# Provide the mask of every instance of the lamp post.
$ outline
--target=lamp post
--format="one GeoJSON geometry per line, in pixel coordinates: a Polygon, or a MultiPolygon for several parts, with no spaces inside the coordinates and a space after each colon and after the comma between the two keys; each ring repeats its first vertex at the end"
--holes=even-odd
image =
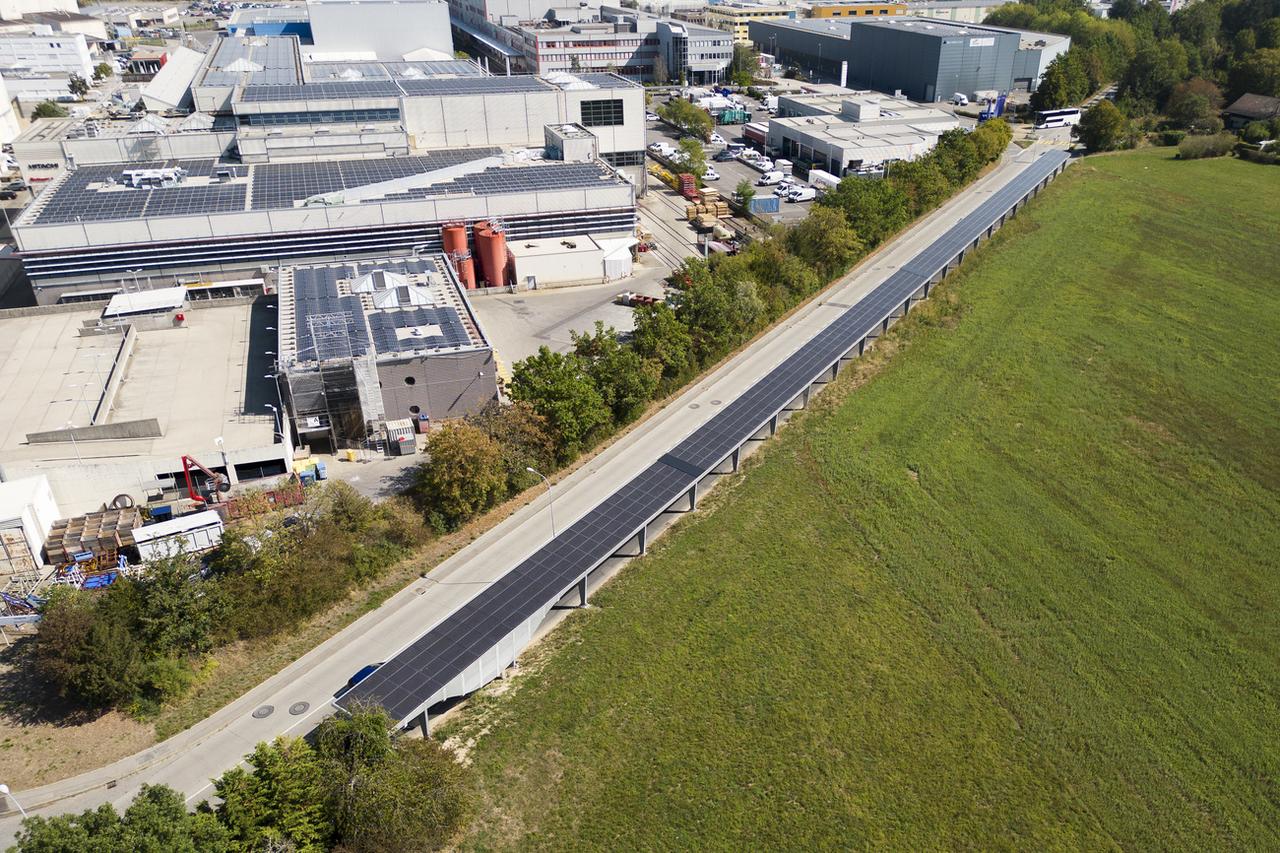
{"type": "Polygon", "coordinates": [[[554,516],[554,499],[551,493],[551,484],[547,477],[535,469],[531,467],[526,466],[526,471],[532,473],[541,478],[546,485],[549,500],[548,505],[553,539],[557,536],[556,526],[554,516]]]}
{"type": "Polygon", "coordinates": [[[76,442],[74,435],[74,431],[77,427],[72,422],[68,421],[63,427],[68,430],[68,436],[70,437],[77,460],[79,465],[83,466],[83,461],[78,449],[78,445],[76,442]]]}
{"type": "Polygon", "coordinates": [[[18,808],[24,819],[28,817],[28,815],[24,808],[18,800],[12,793],[10,787],[6,784],[0,783],[0,794],[13,801],[13,802],[18,808]]]}

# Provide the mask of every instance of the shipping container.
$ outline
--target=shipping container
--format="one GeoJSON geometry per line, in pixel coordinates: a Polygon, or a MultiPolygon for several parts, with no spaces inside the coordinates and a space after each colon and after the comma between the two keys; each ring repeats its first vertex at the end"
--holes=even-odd
{"type": "Polygon", "coordinates": [[[751,199],[749,206],[750,213],[755,214],[778,213],[780,210],[780,201],[777,196],[770,195],[766,196],[758,196],[751,199]]]}

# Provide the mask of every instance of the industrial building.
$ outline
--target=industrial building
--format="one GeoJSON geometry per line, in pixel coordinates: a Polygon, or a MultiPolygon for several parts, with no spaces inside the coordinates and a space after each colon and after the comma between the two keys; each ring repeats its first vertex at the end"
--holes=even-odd
{"type": "Polygon", "coordinates": [[[613,72],[637,81],[651,82],[657,77],[698,85],[722,81],[732,58],[733,35],[707,26],[663,18],[633,9],[583,4],[567,11],[544,3],[518,3],[529,8],[522,12],[494,16],[494,8],[505,8],[508,4],[476,6],[461,0],[453,0],[453,26],[461,32],[466,47],[500,68],[526,70],[543,76],[556,73],[613,72]]]}
{"type": "MultiPolygon", "coordinates": [[[[422,424],[469,414],[497,397],[496,362],[454,269],[455,263],[474,287],[476,259],[486,282],[505,282],[509,260],[502,231],[488,222],[472,226],[475,253],[469,250],[466,224],[448,225],[443,242],[451,248],[453,260],[444,256],[388,258],[362,262],[283,267],[279,280],[278,371],[299,442],[317,449],[363,447],[379,441],[387,423],[407,419],[422,424]]],[[[392,441],[388,446],[394,453],[400,445],[392,441]]]]}
{"type": "Polygon", "coordinates": [[[123,289],[122,281],[136,273],[179,284],[211,283],[248,276],[282,262],[405,252],[415,247],[440,248],[440,225],[456,219],[503,219],[510,234],[522,238],[591,234],[609,237],[631,236],[635,223],[635,187],[600,161],[574,163],[541,159],[541,151],[504,153],[495,147],[422,151],[406,157],[231,165],[212,160],[174,160],[157,163],[84,166],[56,177],[12,225],[24,266],[40,304],[100,298],[123,289]]]}
{"type": "Polygon", "coordinates": [[[79,8],[76,0],[0,0],[0,20],[9,21],[21,20],[25,15],[42,12],[54,12],[77,13],[79,8]]]}
{"type": "Polygon", "coordinates": [[[711,2],[702,12],[703,22],[708,26],[731,34],[735,42],[745,44],[750,43],[748,25],[752,20],[773,20],[799,17],[795,6],[777,3],[742,2],[742,0],[727,0],[727,2],[711,2]]]}
{"type": "Polygon", "coordinates": [[[1051,60],[1069,49],[1070,37],[915,17],[875,17],[856,20],[817,20],[752,22],[750,31],[753,44],[776,55],[783,64],[796,64],[812,73],[861,87],[900,93],[924,103],[947,100],[958,92],[972,99],[984,93],[1005,93],[1015,90],[1033,90],[1051,60]]]}
{"type": "Polygon", "coordinates": [[[6,78],[22,76],[26,74],[41,75],[55,74],[64,75],[77,74],[87,81],[92,79],[93,63],[85,36],[79,33],[57,33],[49,26],[40,26],[30,34],[8,33],[0,34],[0,71],[6,78]]]}
{"type": "MultiPolygon", "coordinates": [[[[136,505],[176,487],[183,477],[182,456],[188,455],[235,481],[285,473],[291,460],[290,441],[269,407],[280,408],[280,396],[270,376],[275,312],[261,299],[206,300],[189,288],[168,288],[122,294],[112,305],[0,317],[0,451],[0,482],[45,476],[62,514],[96,511],[123,494],[136,505]]],[[[225,290],[263,296],[265,282],[257,278],[225,290]]]]}
{"type": "Polygon", "coordinates": [[[872,92],[841,92],[834,86],[824,92],[779,96],[777,114],[768,124],[768,148],[796,163],[823,170],[838,176],[879,172],[892,162],[913,160],[933,149],[942,133],[960,125],[953,113],[872,92]]]}
{"type": "Polygon", "coordinates": [[[874,0],[854,0],[854,2],[817,2],[810,5],[807,18],[844,18],[898,16],[909,14],[907,2],[874,2],[874,0]]]}

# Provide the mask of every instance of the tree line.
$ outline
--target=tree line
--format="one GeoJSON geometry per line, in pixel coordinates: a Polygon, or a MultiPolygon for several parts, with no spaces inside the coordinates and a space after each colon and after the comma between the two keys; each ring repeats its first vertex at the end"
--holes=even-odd
{"type": "Polygon", "coordinates": [[[371,582],[422,544],[429,532],[420,515],[404,498],[375,504],[344,483],[335,482],[310,491],[305,505],[255,521],[245,521],[225,531],[222,543],[203,563],[196,555],[180,553],[149,562],[142,577],[120,577],[107,589],[94,592],[55,586],[42,609],[41,628],[32,641],[31,659],[36,673],[61,695],[91,709],[120,707],[142,717],[157,710],[163,702],[182,695],[193,684],[209,651],[233,641],[267,637],[292,628],[346,596],[354,587],[371,582]]]}
{"type": "MultiPolygon", "coordinates": [[[[1144,133],[1159,132],[1165,144],[1178,144],[1186,134],[1215,135],[1224,131],[1219,113],[1225,104],[1247,93],[1280,97],[1280,0],[1199,0],[1169,15],[1160,3],[1137,0],[1115,0],[1106,20],[1089,14],[1083,0],[1035,0],[1001,6],[986,17],[988,23],[1071,35],[1071,49],[1051,62],[1030,101],[1034,110],[1056,109],[1079,103],[1110,81],[1117,85],[1115,103],[1101,102],[1086,115],[1078,134],[1089,150],[1105,150],[1132,144],[1144,133]]],[[[1255,122],[1241,134],[1248,142],[1276,137],[1274,122],[1255,122]]],[[[1217,150],[1224,144],[1221,139],[1215,143],[1191,142],[1187,150],[1217,150]]]]}
{"type": "Polygon", "coordinates": [[[684,259],[669,280],[680,291],[674,305],[663,303],[636,307],[634,331],[626,337],[598,322],[592,332],[574,334],[572,350],[561,354],[545,347],[513,367],[509,406],[491,405],[480,413],[432,432],[412,492],[432,526],[442,531],[456,528],[564,466],[644,413],[651,403],[674,392],[850,268],[857,260],[922,214],[936,207],[1002,154],[1012,137],[1004,120],[992,120],[969,132],[957,128],[942,134],[934,151],[914,161],[894,163],[885,179],[851,176],[817,202],[804,220],[793,226],[774,226],[764,238],[749,243],[738,254],[684,259]]]}
{"type": "Polygon", "coordinates": [[[166,786],[145,785],[121,815],[110,803],[78,814],[25,818],[11,851],[22,853],[258,853],[265,850],[310,853],[336,849],[358,853],[408,853],[442,848],[463,828],[475,801],[470,773],[434,740],[393,736],[394,721],[379,709],[356,709],[351,715],[330,717],[320,724],[309,740],[281,737],[270,743],[260,743],[246,759],[249,768],[234,767],[213,782],[218,805],[205,802],[189,812],[182,794],[166,786]]]}

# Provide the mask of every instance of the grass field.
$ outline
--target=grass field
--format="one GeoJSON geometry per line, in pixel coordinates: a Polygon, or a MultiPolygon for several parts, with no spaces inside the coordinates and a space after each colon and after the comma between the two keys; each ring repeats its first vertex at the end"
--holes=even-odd
{"type": "Polygon", "coordinates": [[[875,360],[848,374],[709,503],[557,630],[518,678],[484,690],[443,733],[466,745],[481,780],[482,810],[465,845],[474,848],[666,849],[995,848],[1278,849],[1280,841],[1280,170],[1229,160],[1176,162],[1167,148],[1092,159],[1075,165],[889,339],[875,360]]]}

